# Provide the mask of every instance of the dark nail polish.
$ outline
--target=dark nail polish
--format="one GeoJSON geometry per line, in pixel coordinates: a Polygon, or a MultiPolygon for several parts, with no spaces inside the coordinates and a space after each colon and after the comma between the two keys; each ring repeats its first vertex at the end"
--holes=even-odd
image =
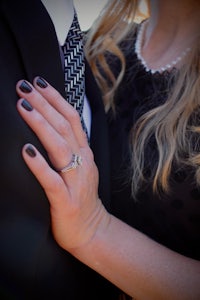
{"type": "Polygon", "coordinates": [[[31,146],[33,145],[28,145],[26,149],[25,150],[27,154],[31,157],[35,157],[36,155],[36,153],[33,147],[31,146]]]}
{"type": "Polygon", "coordinates": [[[24,98],[21,104],[22,107],[28,111],[32,111],[33,109],[33,108],[29,102],[25,99],[24,98]]]}
{"type": "Polygon", "coordinates": [[[22,92],[26,93],[30,93],[32,91],[32,87],[27,83],[29,82],[23,81],[19,87],[22,92]]]}
{"type": "Polygon", "coordinates": [[[36,81],[36,84],[41,88],[46,88],[48,85],[46,81],[41,77],[38,77],[36,81]]]}

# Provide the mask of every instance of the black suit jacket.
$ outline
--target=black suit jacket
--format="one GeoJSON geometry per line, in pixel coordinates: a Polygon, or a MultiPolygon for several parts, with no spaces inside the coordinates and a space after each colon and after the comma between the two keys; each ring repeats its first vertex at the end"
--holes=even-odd
{"type": "MultiPolygon", "coordinates": [[[[57,245],[52,236],[51,231],[48,201],[42,189],[23,161],[21,154],[22,146],[28,142],[32,143],[46,156],[45,151],[37,138],[32,131],[21,118],[16,109],[16,102],[18,98],[15,87],[17,81],[24,78],[32,82],[33,78],[38,75],[42,76],[64,95],[64,79],[58,43],[53,25],[45,9],[39,0],[0,0],[0,134],[0,266],[0,299],[67,299],[72,300],[79,299],[96,300],[101,299],[116,300],[116,289],[109,282],[64,251],[57,245]]],[[[105,205],[109,210],[109,172],[106,125],[104,112],[99,92],[88,66],[86,66],[86,91],[92,110],[92,123],[91,144],[100,173],[100,184],[99,193],[105,205]]]]}

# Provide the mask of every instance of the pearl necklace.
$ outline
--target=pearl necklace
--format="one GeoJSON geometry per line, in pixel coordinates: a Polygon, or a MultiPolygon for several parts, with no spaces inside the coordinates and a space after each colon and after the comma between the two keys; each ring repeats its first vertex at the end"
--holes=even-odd
{"type": "Polygon", "coordinates": [[[161,67],[155,69],[151,69],[148,65],[144,58],[142,56],[141,51],[141,47],[142,45],[144,32],[145,28],[145,23],[147,22],[143,22],[140,26],[135,45],[135,51],[139,60],[141,61],[141,63],[147,72],[151,72],[153,74],[157,72],[161,73],[167,70],[171,69],[187,55],[187,53],[191,51],[191,48],[189,47],[185,50],[175,59],[171,62],[161,67]]]}

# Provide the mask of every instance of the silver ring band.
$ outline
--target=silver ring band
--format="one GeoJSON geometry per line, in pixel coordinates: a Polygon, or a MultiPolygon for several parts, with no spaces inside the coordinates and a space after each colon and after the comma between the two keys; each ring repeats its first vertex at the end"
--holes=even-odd
{"type": "Polygon", "coordinates": [[[72,157],[71,162],[69,164],[62,168],[58,170],[57,171],[61,173],[65,173],[77,168],[78,166],[82,165],[82,160],[81,156],[77,155],[78,154],[73,154],[72,157]]]}

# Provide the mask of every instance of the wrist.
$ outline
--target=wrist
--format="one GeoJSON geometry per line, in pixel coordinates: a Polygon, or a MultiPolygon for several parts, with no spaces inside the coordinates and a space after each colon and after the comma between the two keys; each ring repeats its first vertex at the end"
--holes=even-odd
{"type": "Polygon", "coordinates": [[[109,226],[111,221],[111,216],[105,208],[102,203],[100,199],[97,200],[98,204],[96,206],[96,210],[92,217],[88,221],[88,226],[85,235],[88,238],[84,238],[85,242],[80,245],[79,247],[76,247],[68,250],[74,256],[80,260],[85,263],[87,263],[88,257],[90,262],[91,258],[91,253],[96,254],[93,252],[94,248],[98,247],[98,243],[102,240],[108,231],[109,226]]]}

